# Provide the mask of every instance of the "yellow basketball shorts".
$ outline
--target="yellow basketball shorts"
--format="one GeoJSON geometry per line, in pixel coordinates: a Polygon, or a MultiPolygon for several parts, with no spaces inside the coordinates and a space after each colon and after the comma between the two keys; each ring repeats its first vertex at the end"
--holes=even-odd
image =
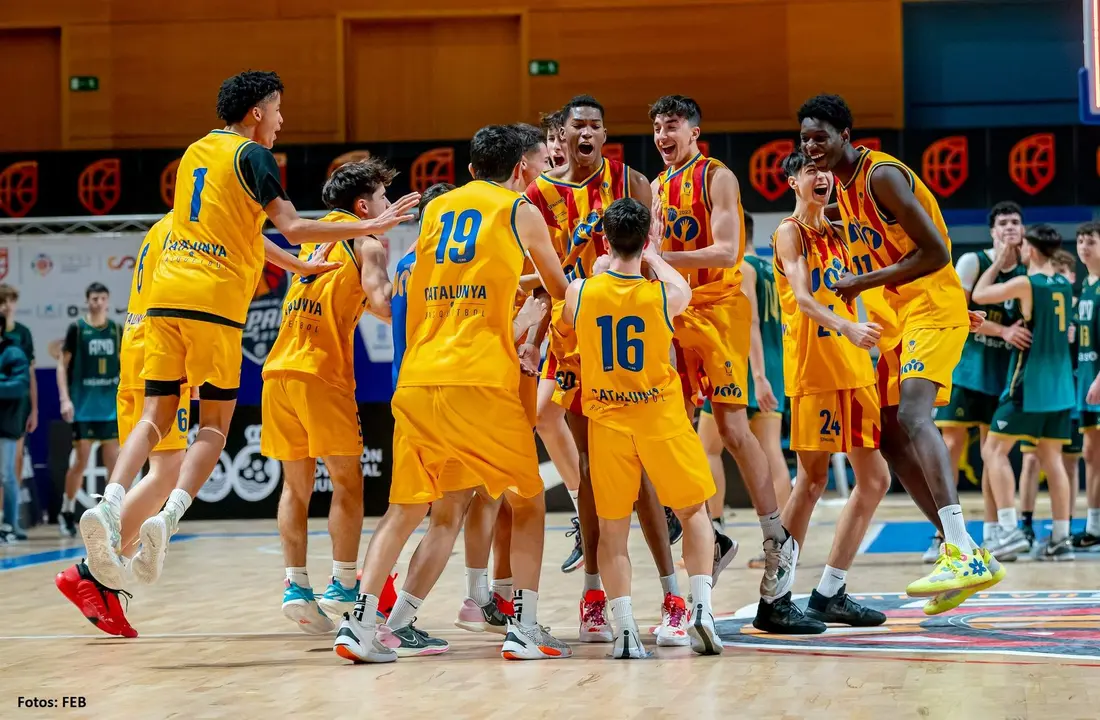
{"type": "Polygon", "coordinates": [[[519,389],[519,396],[524,410],[531,427],[534,428],[537,423],[538,388],[540,377],[521,375],[519,389]]]}
{"type": "Polygon", "coordinates": [[[261,453],[270,458],[287,461],[334,456],[361,456],[363,447],[361,424],[354,393],[340,389],[316,377],[298,373],[279,373],[265,376],[262,393],[262,418],[261,453]]]}
{"type": "Polygon", "coordinates": [[[391,402],[395,422],[393,475],[389,501],[398,504],[420,504],[436,501],[445,493],[481,486],[494,498],[509,490],[523,497],[534,497],[543,491],[532,427],[517,392],[510,390],[469,386],[415,386],[398,388],[391,402]],[[466,472],[459,472],[446,468],[448,460],[457,460],[466,472]]]}
{"type": "Polygon", "coordinates": [[[685,432],[667,439],[651,439],[629,434],[589,420],[589,452],[592,487],[598,516],[607,519],[620,519],[630,515],[639,495],[642,471],[648,475],[662,504],[673,509],[680,509],[704,502],[715,494],[716,489],[701,441],[689,425],[685,432]]]}
{"type": "MultiPolygon", "coordinates": [[[[143,388],[120,388],[117,392],[116,399],[117,421],[120,444],[124,444],[142,416],[145,397],[143,388]]],[[[185,450],[188,445],[188,432],[190,425],[190,408],[191,402],[190,389],[184,385],[181,390],[175,421],[169,430],[153,450],[153,452],[163,452],[185,450]]]]}
{"type": "Polygon", "coordinates": [[[182,380],[185,385],[200,386],[207,383],[221,389],[232,390],[239,389],[242,357],[242,329],[193,319],[157,316],[146,316],[145,359],[142,374],[142,380],[167,381],[182,380]]]}
{"type": "Polygon", "coordinates": [[[918,328],[902,331],[901,341],[891,350],[885,350],[881,353],[876,367],[878,391],[882,407],[897,406],[900,402],[900,385],[906,378],[924,378],[938,385],[935,403],[936,408],[949,404],[952,387],[952,374],[960,358],[969,330],[966,326],[945,328],[918,328]]]}
{"type": "Polygon", "coordinates": [[[879,448],[881,424],[878,395],[874,384],[859,388],[838,390],[791,398],[791,426],[790,449],[797,452],[804,451],[846,452],[853,448],[879,448]]]}
{"type": "Polygon", "coordinates": [[[748,362],[751,324],[751,306],[747,297],[738,293],[732,297],[718,302],[691,306],[673,320],[677,366],[685,397],[694,398],[701,394],[713,403],[725,403],[735,405],[748,405],[748,362]]]}

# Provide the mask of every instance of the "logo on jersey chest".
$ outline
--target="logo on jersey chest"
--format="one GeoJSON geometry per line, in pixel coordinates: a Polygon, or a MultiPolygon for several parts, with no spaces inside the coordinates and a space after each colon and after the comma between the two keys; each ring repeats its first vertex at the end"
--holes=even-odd
{"type": "Polygon", "coordinates": [[[115,343],[113,338],[100,338],[98,339],[91,339],[88,344],[88,352],[90,356],[110,356],[115,354],[115,343]]]}
{"type": "Polygon", "coordinates": [[[883,245],[883,236],[876,230],[869,226],[861,225],[856,222],[849,222],[847,226],[848,237],[850,245],[862,243],[873,250],[877,250],[883,245]]]}
{"type": "Polygon", "coordinates": [[[811,272],[811,292],[816,293],[820,288],[823,282],[827,289],[832,290],[843,273],[844,269],[843,265],[838,258],[834,257],[826,268],[814,268],[811,272]]]}
{"type": "Polygon", "coordinates": [[[285,271],[267,263],[261,275],[259,285],[249,308],[242,337],[242,354],[258,366],[263,364],[278,334],[282,315],[282,307],[289,285],[289,277],[285,271]]]}
{"type": "Polygon", "coordinates": [[[693,216],[689,214],[680,214],[676,208],[668,207],[666,212],[664,238],[672,239],[685,244],[695,241],[700,233],[700,222],[693,216]]]}
{"type": "Polygon", "coordinates": [[[571,249],[587,244],[597,237],[602,237],[602,208],[591,210],[584,220],[578,223],[574,229],[571,238],[571,249]]]}

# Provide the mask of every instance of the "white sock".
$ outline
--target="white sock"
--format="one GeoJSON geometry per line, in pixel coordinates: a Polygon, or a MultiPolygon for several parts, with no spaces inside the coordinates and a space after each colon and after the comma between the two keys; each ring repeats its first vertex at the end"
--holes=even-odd
{"type": "Polygon", "coordinates": [[[63,496],[61,507],[61,512],[74,512],[75,508],[75,496],[71,498],[67,496],[63,496]]]}
{"type": "Polygon", "coordinates": [[[1016,529],[1018,521],[1017,511],[1015,507],[998,510],[998,522],[1001,528],[1008,532],[1016,529]]]}
{"type": "Polygon", "coordinates": [[[689,577],[689,581],[693,605],[703,605],[703,612],[711,612],[711,596],[713,580],[711,575],[695,575],[689,577]]]}
{"type": "Polygon", "coordinates": [[[377,596],[363,593],[358,596],[354,611],[354,616],[362,626],[375,626],[377,623],[377,613],[379,601],[377,596]]]}
{"type": "Polygon", "coordinates": [[[662,576],[660,579],[663,594],[667,594],[670,593],[675,596],[680,596],[680,595],[676,573],[666,576],[662,576]]]}
{"type": "Polygon", "coordinates": [[[787,534],[782,525],[780,517],[780,512],[778,509],[774,512],[767,515],[759,515],[758,517],[762,530],[765,539],[773,539],[778,543],[782,543],[787,539],[787,534]]]}
{"type": "Polygon", "coordinates": [[[513,586],[513,578],[509,577],[508,578],[494,579],[491,585],[491,592],[499,595],[506,601],[512,600],[513,586]]]}
{"type": "Polygon", "coordinates": [[[423,600],[409,594],[402,590],[398,593],[396,602],[392,610],[386,623],[393,631],[404,627],[412,623],[415,618],[416,612],[422,604],[423,600]]]}
{"type": "MultiPolygon", "coordinates": [[[[122,485],[117,483],[108,483],[103,494],[103,500],[107,502],[111,503],[116,512],[121,513],[121,505],[126,492],[122,485]]],[[[75,497],[70,508],[70,513],[75,507],[75,497]]]]}
{"type": "Polygon", "coordinates": [[[609,605],[616,635],[628,629],[633,631],[637,637],[638,633],[636,622],[634,618],[631,599],[628,595],[627,596],[611,599],[609,605]]]}
{"type": "Polygon", "coordinates": [[[1053,542],[1059,542],[1065,539],[1069,535],[1070,527],[1070,520],[1053,520],[1052,525],[1052,538],[1053,542]]]}
{"type": "Polygon", "coordinates": [[[983,522],[983,544],[989,543],[994,537],[996,530],[999,526],[997,522],[983,522]]]}
{"type": "Polygon", "coordinates": [[[480,606],[484,606],[490,602],[491,596],[488,584],[488,573],[487,568],[466,568],[467,596],[480,606]]]}
{"type": "Polygon", "coordinates": [[[165,504],[163,511],[169,523],[169,535],[173,534],[177,531],[179,521],[190,506],[192,502],[191,496],[185,491],[179,488],[172,490],[165,504]]]}
{"type": "Polygon", "coordinates": [[[333,564],[332,577],[337,581],[345,588],[353,588],[356,583],[356,579],[357,569],[355,561],[346,562],[334,561],[333,564]]]}
{"type": "Polygon", "coordinates": [[[537,621],[538,592],[533,590],[525,590],[522,589],[514,591],[513,601],[514,611],[514,616],[518,624],[523,627],[531,627],[535,625],[537,621]]]}
{"type": "Polygon", "coordinates": [[[843,570],[826,565],[823,571],[817,590],[820,595],[830,598],[834,597],[845,584],[846,580],[847,570],[843,570]]]}
{"type": "Polygon", "coordinates": [[[1086,532],[1095,536],[1100,536],[1100,508],[1089,508],[1087,511],[1086,526],[1086,532]]]}
{"type": "Polygon", "coordinates": [[[286,579],[302,588],[311,588],[311,586],[306,567],[286,567],[286,579]]]}
{"type": "Polygon", "coordinates": [[[585,573],[584,590],[586,593],[591,590],[600,590],[602,589],[600,573],[592,574],[585,573]]]}
{"type": "Polygon", "coordinates": [[[964,553],[969,553],[972,549],[972,543],[966,529],[964,516],[960,504],[955,504],[940,508],[938,512],[945,534],[945,542],[956,546],[964,553]]]}
{"type": "Polygon", "coordinates": [[[575,511],[579,516],[579,505],[578,500],[579,494],[579,490],[568,490],[568,494],[574,505],[575,511]]]}

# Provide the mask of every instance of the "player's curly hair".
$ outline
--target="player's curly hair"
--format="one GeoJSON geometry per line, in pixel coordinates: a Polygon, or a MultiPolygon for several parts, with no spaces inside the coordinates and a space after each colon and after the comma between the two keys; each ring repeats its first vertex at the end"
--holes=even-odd
{"type": "Polygon", "coordinates": [[[1047,224],[1037,224],[1027,228],[1025,235],[1025,240],[1045,257],[1049,259],[1054,259],[1055,253],[1061,248],[1063,240],[1057,229],[1047,224]]]}
{"type": "Polygon", "coordinates": [[[693,98],[680,95],[669,95],[660,98],[650,106],[649,113],[650,120],[654,120],[659,114],[671,117],[678,117],[687,121],[692,127],[700,125],[702,114],[701,107],[693,98]]]}
{"type": "Polygon", "coordinates": [[[277,92],[281,93],[284,89],[283,83],[277,73],[273,72],[249,70],[226,79],[222,84],[217,97],[216,110],[218,117],[228,125],[240,122],[247,114],[249,110],[277,92]]]}
{"type": "Polygon", "coordinates": [[[429,187],[422,193],[418,206],[418,217],[422,219],[424,214],[425,209],[431,201],[455,189],[455,185],[448,183],[436,183],[429,187]]]}
{"type": "Polygon", "coordinates": [[[808,118],[827,123],[833,127],[837,132],[853,128],[853,117],[850,109],[844,99],[838,95],[828,94],[822,94],[811,98],[804,103],[798,111],[798,120],[800,124],[808,118]]]}
{"type": "Polygon", "coordinates": [[[1006,215],[1017,214],[1022,220],[1023,216],[1022,208],[1016,203],[1012,201],[1002,201],[995,204],[991,209],[988,216],[988,223],[990,228],[994,227],[996,220],[999,216],[1006,215]]]}
{"type": "Polygon", "coordinates": [[[374,193],[381,186],[389,186],[397,175],[398,171],[388,166],[384,160],[373,157],[364,161],[346,163],[335,170],[325,183],[322,190],[322,200],[328,209],[339,209],[352,212],[356,202],[360,197],[374,193]]]}
{"type": "Polygon", "coordinates": [[[562,128],[564,121],[562,110],[558,110],[551,113],[544,113],[540,114],[539,122],[539,126],[544,135],[550,132],[555,132],[562,128]]]}
{"type": "Polygon", "coordinates": [[[515,123],[512,127],[516,130],[520,137],[523,147],[523,154],[525,155],[536,150],[546,142],[546,138],[545,133],[538,128],[526,123],[515,123]]]}

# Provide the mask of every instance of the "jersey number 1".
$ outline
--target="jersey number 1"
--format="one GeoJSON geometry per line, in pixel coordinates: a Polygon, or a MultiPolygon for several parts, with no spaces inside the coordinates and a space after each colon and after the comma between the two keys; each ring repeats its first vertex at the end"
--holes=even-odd
{"type": "Polygon", "coordinates": [[[195,223],[199,222],[199,215],[201,208],[201,197],[205,184],[205,177],[209,168],[200,167],[195,169],[193,173],[194,184],[190,207],[190,221],[195,223]]]}
{"type": "Polygon", "coordinates": [[[644,364],[644,344],[642,339],[637,337],[631,338],[630,332],[642,333],[645,329],[644,319],[637,316],[625,316],[613,325],[613,318],[609,315],[597,317],[596,322],[601,331],[602,359],[602,367],[605,372],[612,372],[616,364],[625,370],[632,372],[640,372],[644,364]]]}

